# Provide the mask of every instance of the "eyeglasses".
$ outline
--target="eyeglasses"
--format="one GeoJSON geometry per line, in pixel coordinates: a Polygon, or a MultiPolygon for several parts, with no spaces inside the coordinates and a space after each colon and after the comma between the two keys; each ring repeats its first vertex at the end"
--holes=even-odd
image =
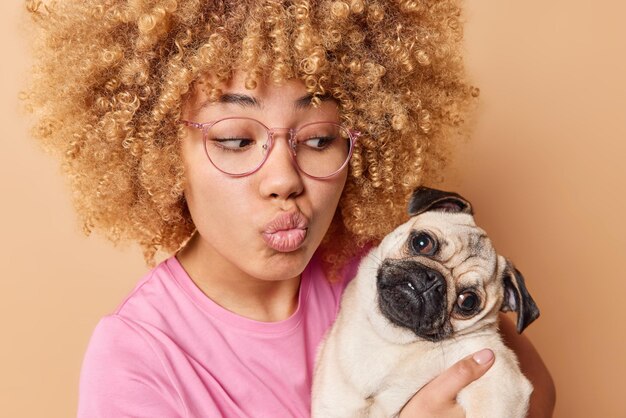
{"type": "Polygon", "coordinates": [[[289,133],[288,143],[292,160],[301,172],[312,178],[323,179],[334,176],[346,166],[351,157],[356,139],[360,136],[360,132],[350,130],[337,123],[324,121],[308,123],[297,128],[269,128],[255,119],[243,117],[229,117],[206,123],[199,123],[183,120],[179,121],[187,126],[202,130],[205,152],[210,162],[221,172],[236,177],[246,176],[258,171],[267,159],[273,147],[275,132],[284,131],[289,133]]]}

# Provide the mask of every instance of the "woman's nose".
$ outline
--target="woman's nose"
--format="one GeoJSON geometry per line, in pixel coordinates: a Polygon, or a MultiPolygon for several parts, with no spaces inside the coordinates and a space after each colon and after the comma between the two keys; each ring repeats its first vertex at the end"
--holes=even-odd
{"type": "Polygon", "coordinates": [[[301,195],[304,187],[302,175],[296,166],[292,157],[292,152],[289,140],[289,132],[277,132],[273,134],[273,144],[265,162],[258,172],[261,178],[260,185],[260,192],[265,197],[278,198],[283,200],[301,195]]]}

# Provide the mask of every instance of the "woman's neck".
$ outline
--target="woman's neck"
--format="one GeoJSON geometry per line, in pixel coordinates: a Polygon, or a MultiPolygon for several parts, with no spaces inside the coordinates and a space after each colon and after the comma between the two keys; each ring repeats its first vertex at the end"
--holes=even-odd
{"type": "Polygon", "coordinates": [[[208,297],[216,303],[230,311],[244,317],[263,322],[275,322],[287,319],[295,312],[298,306],[301,276],[280,280],[264,280],[253,277],[242,271],[202,243],[197,234],[189,242],[176,256],[182,266],[199,289],[208,297]]]}

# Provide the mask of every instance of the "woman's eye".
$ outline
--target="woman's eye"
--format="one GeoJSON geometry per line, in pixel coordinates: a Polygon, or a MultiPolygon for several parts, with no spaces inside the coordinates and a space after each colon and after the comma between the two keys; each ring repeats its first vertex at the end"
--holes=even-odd
{"type": "Polygon", "coordinates": [[[423,255],[433,255],[437,249],[435,240],[428,234],[424,233],[419,233],[412,238],[411,243],[412,248],[415,253],[423,255]]]}
{"type": "Polygon", "coordinates": [[[217,146],[229,150],[237,151],[238,150],[242,150],[249,147],[255,141],[248,138],[225,138],[223,139],[213,139],[212,142],[217,146]]]}
{"type": "Polygon", "coordinates": [[[457,302],[457,306],[462,313],[472,313],[479,305],[480,300],[477,295],[473,292],[469,291],[466,291],[458,295],[457,302]]]}
{"type": "Polygon", "coordinates": [[[330,146],[335,139],[334,137],[324,136],[310,138],[302,142],[303,144],[312,149],[317,150],[322,150],[330,146]]]}

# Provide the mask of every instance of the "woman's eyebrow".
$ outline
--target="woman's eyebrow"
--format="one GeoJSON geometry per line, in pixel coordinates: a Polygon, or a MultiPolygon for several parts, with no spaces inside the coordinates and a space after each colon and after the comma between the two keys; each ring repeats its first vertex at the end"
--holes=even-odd
{"type": "Polygon", "coordinates": [[[221,95],[218,101],[220,103],[229,103],[236,104],[243,107],[250,107],[261,108],[261,104],[259,102],[255,97],[243,94],[233,93],[227,93],[221,95]]]}
{"type": "MultiPolygon", "coordinates": [[[[225,93],[220,96],[217,102],[227,104],[235,104],[244,107],[253,107],[258,109],[262,108],[262,102],[261,102],[253,96],[237,93],[225,93]]],[[[294,103],[294,109],[298,110],[307,109],[313,106],[311,102],[314,96],[313,94],[309,93],[297,99],[294,103]]],[[[322,101],[334,100],[330,94],[325,94],[316,96],[322,101]]],[[[198,111],[212,103],[209,99],[199,106],[198,111]]]]}
{"type": "Polygon", "coordinates": [[[261,104],[255,97],[243,94],[235,93],[225,93],[220,96],[216,102],[210,99],[203,100],[194,111],[195,114],[198,114],[201,110],[210,106],[216,103],[233,104],[238,105],[242,107],[248,107],[261,108],[261,104]]]}

